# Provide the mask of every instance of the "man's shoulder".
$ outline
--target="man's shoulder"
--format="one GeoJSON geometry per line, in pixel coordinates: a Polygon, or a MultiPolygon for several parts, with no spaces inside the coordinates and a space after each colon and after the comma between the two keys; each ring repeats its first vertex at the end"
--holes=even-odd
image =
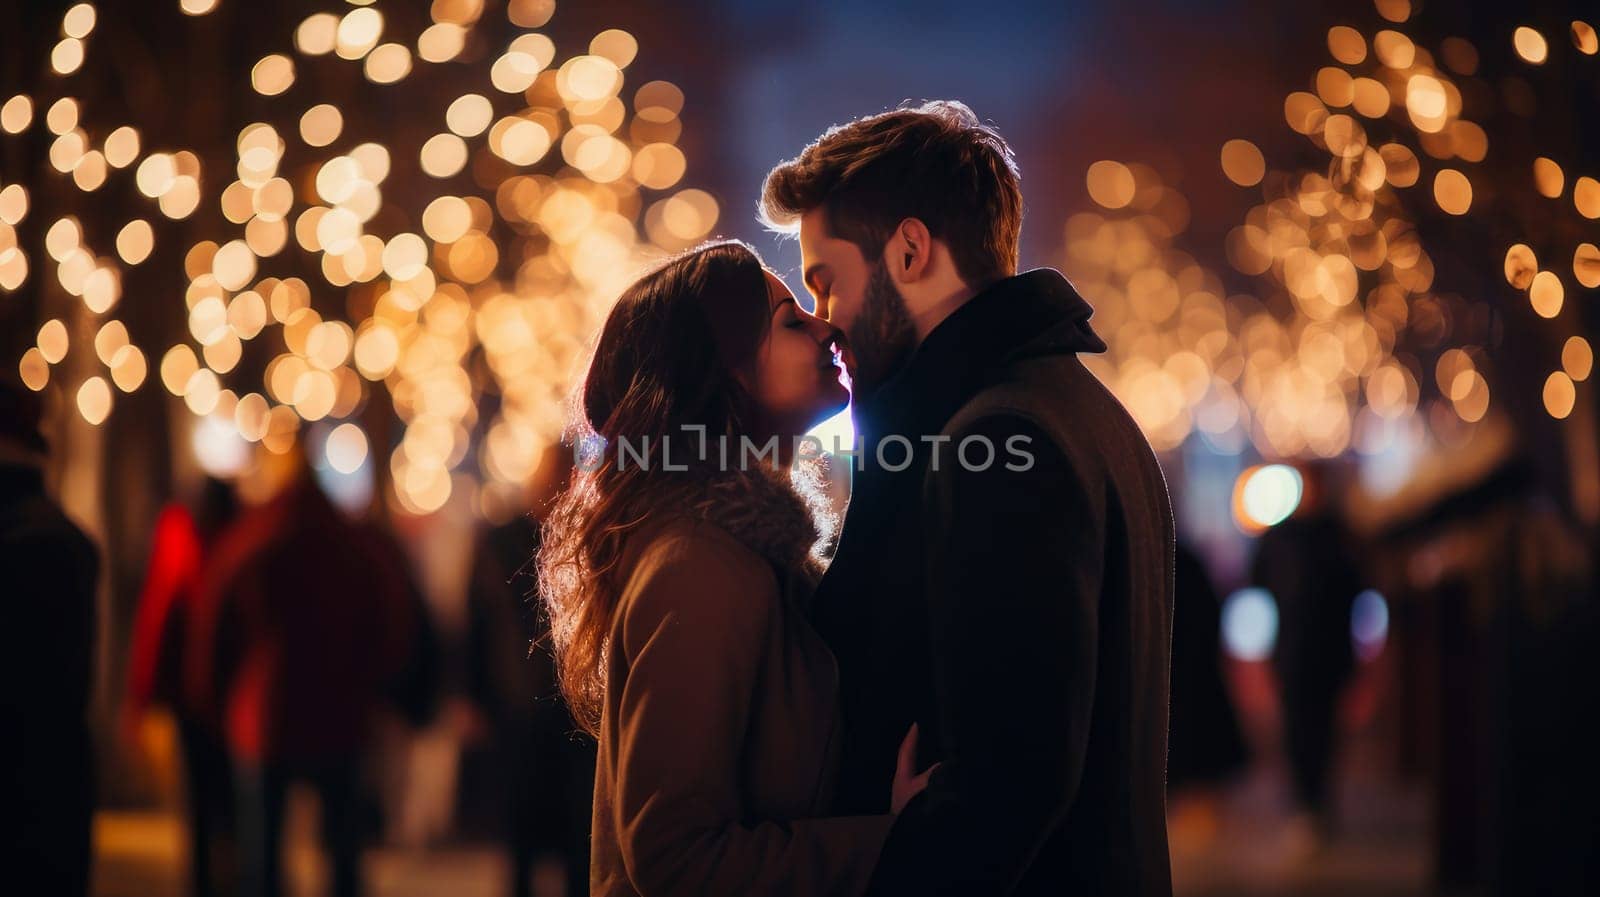
{"type": "Polygon", "coordinates": [[[1044,451],[1058,453],[1066,464],[1090,479],[1124,476],[1159,467],[1154,452],[1140,427],[1122,403],[1073,353],[1028,357],[1008,363],[997,377],[970,397],[949,419],[940,432],[957,439],[974,432],[1003,433],[1008,427],[1031,434],[1044,451]]]}
{"type": "Polygon", "coordinates": [[[1073,440],[1074,422],[1083,423],[1082,411],[1099,412],[1109,394],[1073,354],[1063,354],[1031,358],[1009,364],[991,381],[966,400],[944,425],[942,433],[954,436],[979,428],[991,431],[1010,425],[1035,428],[1044,432],[1056,446],[1066,451],[1073,440]]]}

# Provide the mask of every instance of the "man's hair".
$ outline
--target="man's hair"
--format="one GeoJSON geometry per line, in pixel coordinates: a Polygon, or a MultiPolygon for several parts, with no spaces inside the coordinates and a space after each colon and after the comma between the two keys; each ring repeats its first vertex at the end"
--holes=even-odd
{"type": "Polygon", "coordinates": [[[1019,176],[1010,147],[994,129],[981,123],[969,107],[957,101],[932,101],[916,107],[904,107],[832,127],[796,157],[775,167],[766,178],[759,209],[763,221],[776,231],[795,232],[801,215],[822,207],[831,235],[855,243],[871,263],[877,261],[895,228],[907,217],[922,220],[933,237],[947,243],[960,276],[971,286],[980,286],[1016,273],[1022,210],[1019,176]]]}

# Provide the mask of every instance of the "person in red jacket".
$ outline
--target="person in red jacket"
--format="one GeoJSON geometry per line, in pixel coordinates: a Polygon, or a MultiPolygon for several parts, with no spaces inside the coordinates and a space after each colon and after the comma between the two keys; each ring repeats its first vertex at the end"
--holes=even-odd
{"type": "Polygon", "coordinates": [[[231,771],[220,736],[220,720],[207,716],[206,709],[183,699],[182,669],[206,648],[187,638],[202,564],[225,525],[237,515],[237,502],[230,484],[207,477],[193,513],[182,501],[165,506],[156,519],[149,562],[134,623],[122,720],[123,738],[136,745],[140,723],[152,705],[165,705],[174,715],[181,744],[190,839],[189,859],[190,893],[202,896],[231,890],[216,879],[232,828],[231,771]]]}
{"type": "Polygon", "coordinates": [[[278,860],[287,788],[292,781],[307,781],[318,793],[322,810],[320,830],[333,872],[332,893],[341,897],[359,893],[360,799],[359,765],[387,695],[403,671],[419,625],[408,589],[408,577],[368,529],[345,519],[320,491],[302,460],[297,476],[275,498],[245,514],[222,538],[201,576],[196,620],[212,633],[209,670],[196,667],[185,676],[187,693],[216,707],[236,769],[242,880],[248,891],[274,897],[282,890],[278,860]]]}

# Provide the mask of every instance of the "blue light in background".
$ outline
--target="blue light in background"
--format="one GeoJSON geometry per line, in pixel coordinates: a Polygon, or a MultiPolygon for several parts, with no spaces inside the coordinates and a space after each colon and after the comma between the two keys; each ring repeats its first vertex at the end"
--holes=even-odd
{"type": "Polygon", "coordinates": [[[1381,653],[1386,643],[1389,627],[1389,610],[1385,597],[1376,590],[1369,589],[1360,593],[1354,600],[1351,615],[1351,635],[1356,653],[1364,661],[1373,659],[1381,653]]]}
{"type": "Polygon", "coordinates": [[[1275,646],[1279,625],[1279,615],[1274,597],[1266,589],[1251,587],[1235,591],[1223,602],[1221,624],[1224,647],[1230,656],[1243,661],[1260,661],[1270,657],[1275,646]]]}

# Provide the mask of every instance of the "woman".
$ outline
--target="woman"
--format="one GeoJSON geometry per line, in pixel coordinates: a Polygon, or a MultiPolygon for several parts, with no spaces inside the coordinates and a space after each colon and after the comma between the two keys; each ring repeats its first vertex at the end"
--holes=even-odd
{"type": "MultiPolygon", "coordinates": [[[[591,447],[603,440],[598,456],[580,457],[580,476],[552,511],[539,566],[563,690],[578,720],[599,738],[590,883],[594,895],[851,895],[863,891],[893,817],[814,818],[827,806],[837,748],[836,670],[831,654],[806,622],[803,606],[820,568],[812,553],[819,534],[810,509],[788,481],[795,439],[848,402],[832,350],[836,331],[800,308],[779,279],[741,242],[723,242],[690,251],[644,277],[622,295],[602,330],[580,404],[591,447]],[[777,451],[754,457],[776,436],[777,451]]],[[[927,782],[909,767],[915,751],[905,752],[891,789],[895,813],[927,782]]]]}

